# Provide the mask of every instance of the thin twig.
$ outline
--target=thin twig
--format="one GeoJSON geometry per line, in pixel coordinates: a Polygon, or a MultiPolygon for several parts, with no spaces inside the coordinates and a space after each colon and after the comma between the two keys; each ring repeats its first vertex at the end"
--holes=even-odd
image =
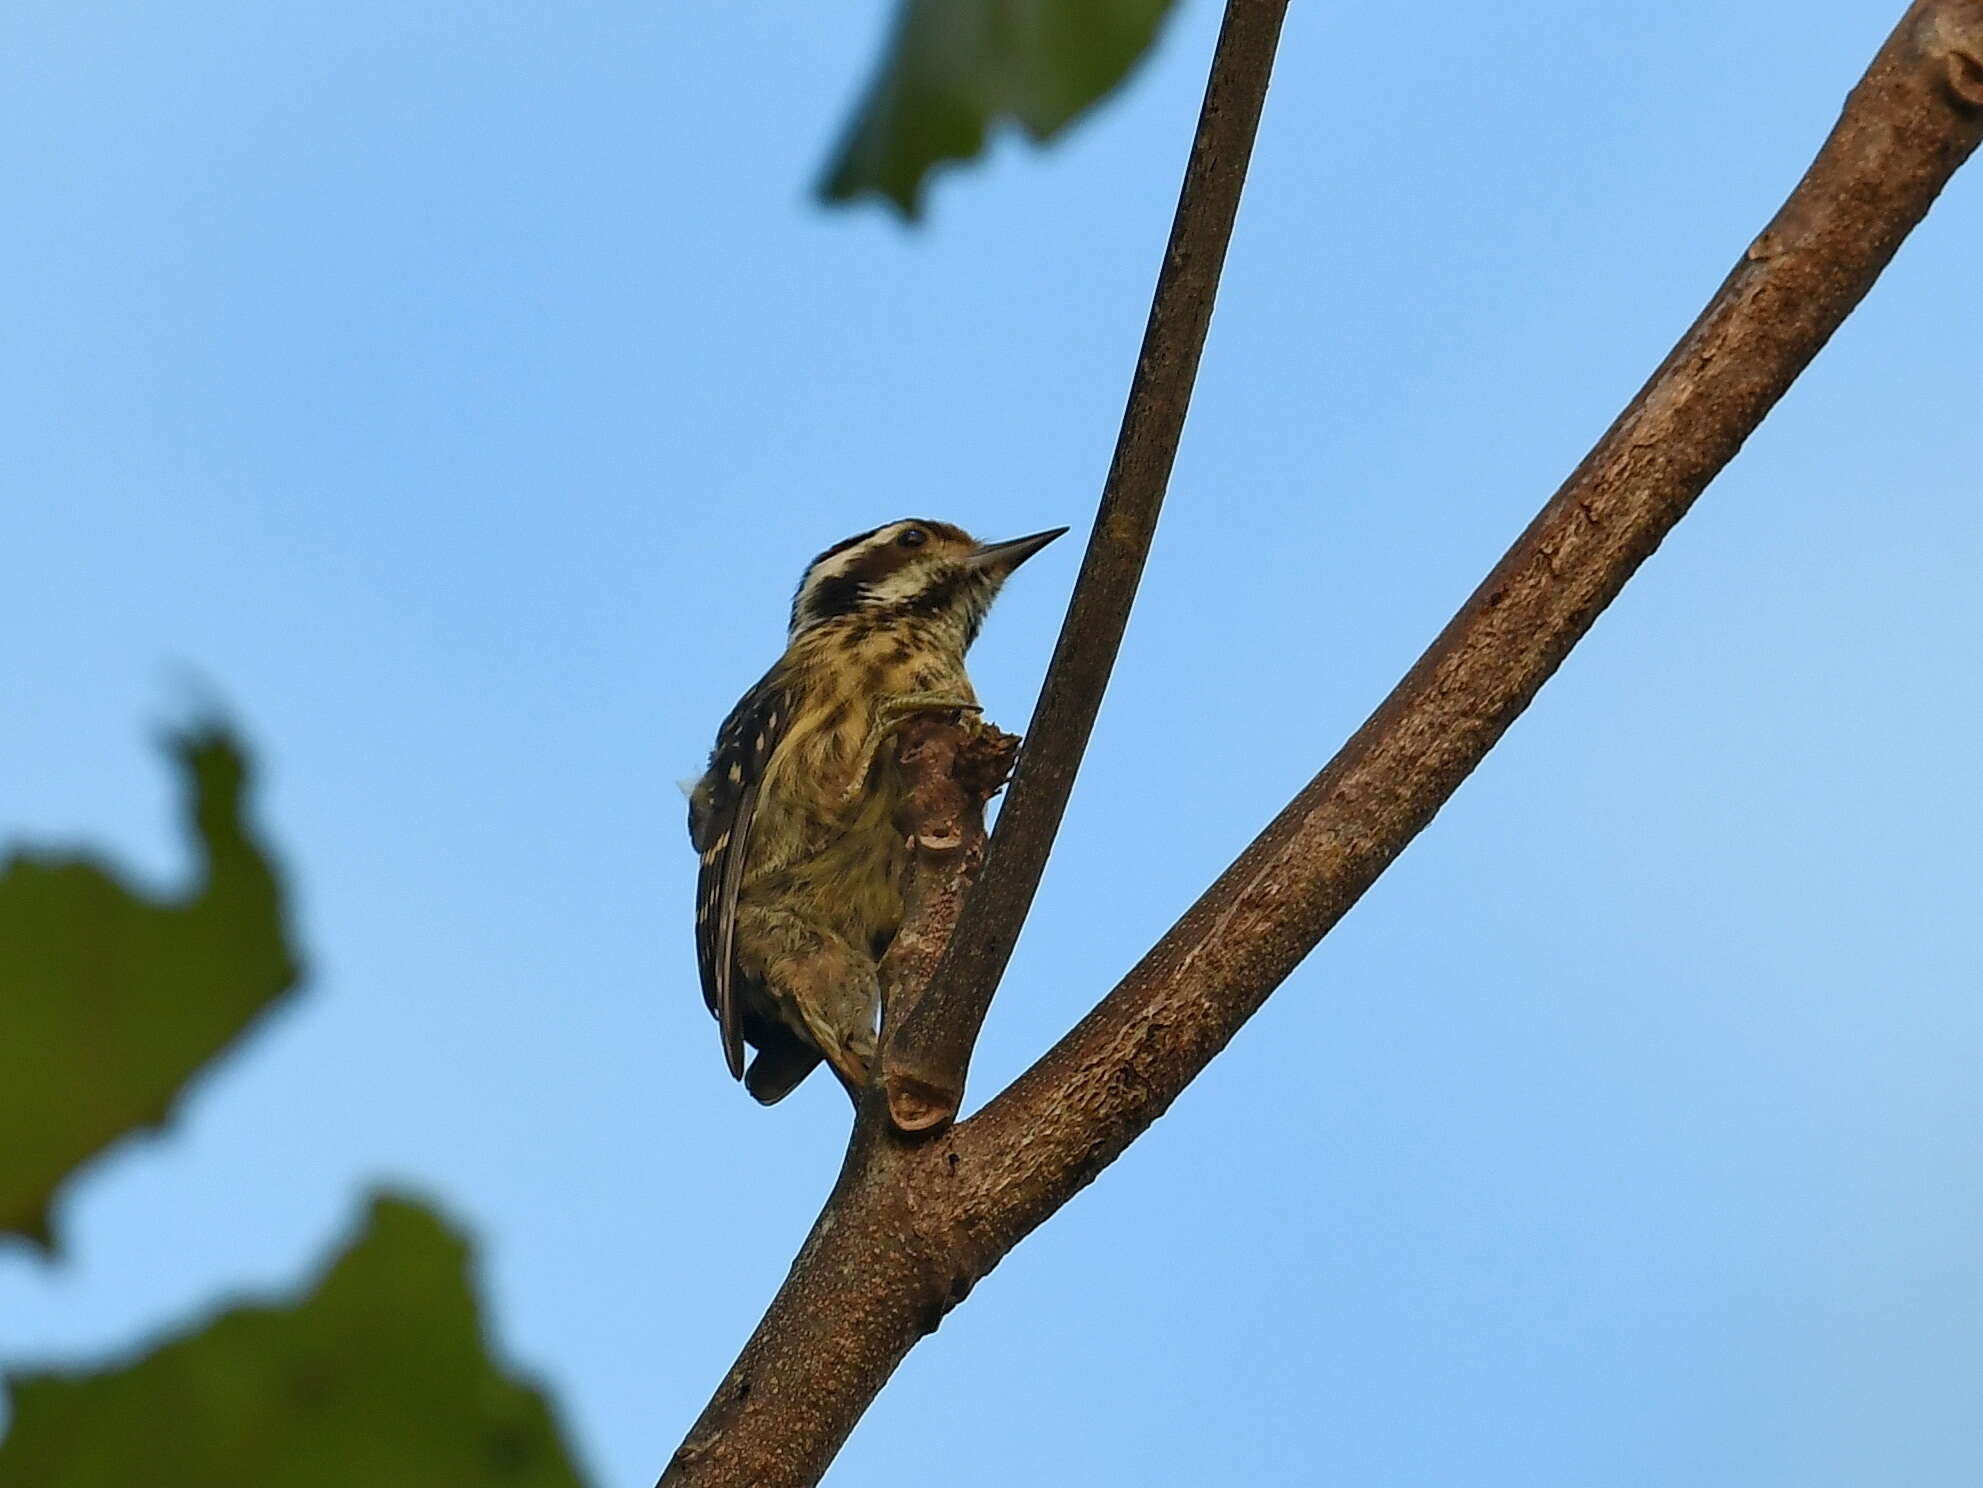
{"type": "Polygon", "coordinates": [[[1811,169],[1653,378],[1372,719],[1092,1014],[978,1116],[922,1142],[901,1138],[878,1119],[859,1122],[840,1180],[777,1298],[662,1482],[682,1488],[804,1488],[817,1482],[855,1422],[913,1344],[1021,1239],[1095,1177],[1168,1105],[1442,805],[1856,304],[1983,135],[1983,0],[1916,0],[1873,62],[1811,169]]]}
{"type": "Polygon", "coordinates": [[[1287,0],[1232,0],[1228,5],[1121,429],[1084,560],[1010,792],[999,814],[987,863],[924,1001],[882,1045],[882,1076],[892,1115],[903,1130],[920,1130],[954,1118],[961,1104],[970,1055],[1038,887],[1114,663],[1154,532],[1181,435],[1272,69],[1287,0]]]}

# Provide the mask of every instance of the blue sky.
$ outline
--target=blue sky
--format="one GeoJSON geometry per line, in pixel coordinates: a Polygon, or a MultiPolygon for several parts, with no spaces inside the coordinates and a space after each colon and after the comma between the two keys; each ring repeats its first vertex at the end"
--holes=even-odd
{"type": "MultiPolygon", "coordinates": [[[[777,651],[789,586],[825,542],[908,512],[1003,536],[1086,519],[1106,465],[1217,17],[1189,0],[1129,88],[1048,154],[1011,140],[936,187],[927,226],[815,209],[805,193],[884,33],[883,5],[15,3],[0,26],[0,151],[12,226],[0,239],[0,836],[101,846],[163,884],[182,867],[154,727],[212,691],[261,751],[260,815],[292,870],[310,986],[198,1087],[170,1136],[123,1145],[67,1193],[61,1265],[0,1248],[0,1365],[91,1360],[312,1274],[374,1180],[416,1185],[477,1234],[500,1349],[547,1384],[602,1488],[646,1488],[770,1296],[836,1169],[845,1116],[822,1081],[768,1112],[731,1086],[694,985],[682,796],[720,716],[777,651]]],[[[1004,1264],[910,1360],[849,1443],[831,1482],[866,1485],[935,1459],[951,1484],[1969,1485],[1983,1478],[1983,1231],[1977,633],[1983,625],[1983,445],[1975,355],[1983,178],[1959,180],[1857,315],[1436,823],[1146,1139],[1004,1264]]],[[[1542,1],[1426,12],[1296,4],[1163,530],[1063,838],[976,1063],[980,1097],[1010,1077],[1093,1002],[1363,718],[1655,364],[1794,180],[1901,6],[1772,0],[1614,9],[1542,1]]],[[[991,717],[1022,727],[1079,554],[1069,542],[1021,572],[973,657],[991,717]]]]}

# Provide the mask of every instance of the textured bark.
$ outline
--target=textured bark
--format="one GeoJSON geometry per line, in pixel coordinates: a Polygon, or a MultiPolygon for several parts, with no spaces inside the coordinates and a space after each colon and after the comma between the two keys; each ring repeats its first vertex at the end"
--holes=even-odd
{"type": "MultiPolygon", "coordinates": [[[[925,715],[911,721],[899,734],[898,755],[908,782],[908,798],[902,825],[913,846],[911,870],[905,884],[903,922],[879,970],[885,1010],[880,1042],[885,1045],[894,1027],[921,1007],[986,853],[984,806],[1009,778],[1020,740],[980,721],[949,723],[925,715]]],[[[922,1130],[945,1121],[953,1112],[942,1091],[928,1091],[909,1077],[887,1090],[887,1110],[894,1123],[905,1131],[922,1130]]]]}
{"type": "Polygon", "coordinates": [[[1446,801],[1852,309],[1983,134],[1983,0],[1917,0],[1877,56],[1810,170],[1645,387],[1372,718],[1106,999],[1027,1073],[970,1120],[918,1140],[893,1130],[876,1092],[865,1102],[839,1183],[773,1307],[662,1482],[776,1488],[813,1483],[900,1359],[1009,1249],[1083,1187],[1158,1116],[1446,801]]]}

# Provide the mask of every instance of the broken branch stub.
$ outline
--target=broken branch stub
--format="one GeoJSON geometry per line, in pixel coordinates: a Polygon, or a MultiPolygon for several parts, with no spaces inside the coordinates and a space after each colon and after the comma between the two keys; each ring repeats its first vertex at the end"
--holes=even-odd
{"type": "MultiPolygon", "coordinates": [[[[899,734],[897,756],[907,786],[905,806],[897,822],[912,848],[901,925],[880,966],[883,1012],[880,1046],[885,1048],[893,1032],[920,1003],[955,928],[973,880],[983,862],[986,843],[984,808],[1010,776],[1020,739],[978,719],[956,721],[937,715],[912,720],[899,734]]],[[[881,1078],[889,1119],[902,1132],[922,1132],[945,1121],[953,1109],[940,1092],[890,1071],[884,1063],[881,1078]]]]}

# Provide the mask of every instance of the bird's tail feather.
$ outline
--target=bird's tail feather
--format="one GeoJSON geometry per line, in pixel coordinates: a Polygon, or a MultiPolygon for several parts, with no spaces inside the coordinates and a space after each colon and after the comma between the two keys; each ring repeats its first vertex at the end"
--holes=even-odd
{"type": "Polygon", "coordinates": [[[750,1063],[744,1082],[747,1090],[760,1104],[771,1105],[785,1097],[820,1063],[822,1057],[816,1049],[793,1040],[773,1044],[760,1050],[750,1063]]]}

